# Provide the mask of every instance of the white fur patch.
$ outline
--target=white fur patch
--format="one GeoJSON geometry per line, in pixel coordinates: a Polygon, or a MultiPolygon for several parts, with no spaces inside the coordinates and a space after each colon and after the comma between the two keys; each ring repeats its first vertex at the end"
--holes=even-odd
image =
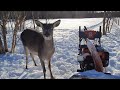
{"type": "Polygon", "coordinates": [[[47,40],[51,40],[52,38],[52,36],[46,37],[44,35],[44,39],[47,40]]]}

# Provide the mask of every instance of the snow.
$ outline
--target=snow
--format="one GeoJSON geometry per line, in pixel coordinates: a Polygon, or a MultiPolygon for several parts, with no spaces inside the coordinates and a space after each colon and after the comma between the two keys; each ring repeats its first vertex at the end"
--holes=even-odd
{"type": "Polygon", "coordinates": [[[75,75],[69,78],[72,79],[78,79],[82,78],[81,79],[83,78],[86,79],[84,78],[89,79],[120,79],[120,76],[110,75],[109,73],[107,74],[101,73],[103,72],[98,72],[95,70],[89,70],[84,72],[73,74],[75,75]]]}
{"type": "MultiPolygon", "coordinates": [[[[80,25],[83,30],[84,25],[85,26],[86,26],[90,29],[99,30],[99,26],[102,25],[102,18],[87,18],[83,19],[61,19],[61,22],[60,26],[56,27],[54,31],[54,36],[55,52],[52,58],[51,63],[52,70],[53,74],[56,79],[68,79],[75,73],[79,67],[79,63],[77,62],[78,48],[79,41],[78,34],[78,30],[80,25]]],[[[21,33],[21,32],[18,33],[17,44],[16,49],[14,54],[8,53],[7,53],[4,55],[0,55],[0,79],[42,79],[44,78],[43,74],[42,69],[39,58],[36,55],[35,58],[36,63],[37,61],[37,66],[34,66],[34,64],[31,57],[29,55],[28,66],[28,70],[25,69],[25,58],[24,49],[22,45],[21,41],[19,37],[21,33]]],[[[102,36],[101,41],[104,48],[109,51],[110,55],[110,63],[108,67],[107,68],[107,72],[111,73],[113,75],[120,76],[120,33],[120,26],[114,24],[114,28],[113,26],[111,33],[108,33],[107,36],[102,36]]],[[[9,32],[7,35],[8,46],[9,50],[11,49],[12,37],[12,33],[13,33],[10,29],[9,32]]],[[[33,21],[29,20],[24,24],[26,24],[26,28],[33,28],[32,22],[33,21]]],[[[47,62],[45,63],[47,72],[46,71],[47,78],[50,78],[50,74],[48,69],[47,62]]],[[[92,73],[93,73],[97,76],[101,75],[100,73],[96,74],[98,72],[92,71],[92,73]]],[[[49,20],[48,23],[56,21],[56,19],[54,20],[49,20]]],[[[40,20],[44,23],[46,21],[44,20],[40,20]]],[[[41,30],[42,29],[37,27],[37,29],[41,30]]],[[[107,76],[104,78],[109,78],[109,76],[107,76]]],[[[8,23],[8,29],[10,25],[8,23]]],[[[103,78],[103,74],[101,77],[103,78]]]]}

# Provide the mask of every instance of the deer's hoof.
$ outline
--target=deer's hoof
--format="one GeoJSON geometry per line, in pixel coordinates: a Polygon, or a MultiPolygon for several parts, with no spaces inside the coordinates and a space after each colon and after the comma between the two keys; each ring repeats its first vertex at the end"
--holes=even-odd
{"type": "Polygon", "coordinates": [[[56,78],[52,76],[51,79],[55,79],[56,78]]]}
{"type": "Polygon", "coordinates": [[[34,65],[37,66],[37,64],[34,65]]]}
{"type": "Polygon", "coordinates": [[[27,66],[26,69],[28,69],[27,66]]]}

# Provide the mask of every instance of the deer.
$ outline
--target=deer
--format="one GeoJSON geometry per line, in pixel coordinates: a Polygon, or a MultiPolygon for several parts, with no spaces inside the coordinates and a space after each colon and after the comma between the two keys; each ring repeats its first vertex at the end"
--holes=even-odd
{"type": "Polygon", "coordinates": [[[35,66],[37,66],[37,64],[36,64],[34,59],[34,55],[37,55],[39,57],[42,68],[43,69],[44,79],[46,79],[46,75],[45,60],[48,62],[48,66],[51,78],[51,79],[55,79],[52,73],[51,68],[51,59],[55,51],[55,49],[53,37],[53,31],[55,27],[59,26],[59,25],[61,21],[62,20],[58,20],[53,23],[48,23],[50,24],[40,22],[39,20],[35,20],[36,25],[42,28],[42,32],[40,32],[30,29],[26,29],[22,32],[20,38],[21,36],[21,40],[25,51],[26,57],[26,69],[28,69],[27,65],[28,63],[28,50],[30,54],[30,56],[31,56],[35,66]]]}

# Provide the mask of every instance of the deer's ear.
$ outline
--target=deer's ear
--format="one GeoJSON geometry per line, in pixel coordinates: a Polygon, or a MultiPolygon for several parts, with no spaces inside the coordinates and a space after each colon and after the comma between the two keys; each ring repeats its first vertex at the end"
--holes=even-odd
{"type": "Polygon", "coordinates": [[[59,25],[61,21],[62,20],[59,20],[53,23],[53,27],[55,27],[59,26],[59,25]]]}
{"type": "Polygon", "coordinates": [[[40,27],[43,27],[43,23],[37,20],[35,20],[36,25],[40,27]]]}

